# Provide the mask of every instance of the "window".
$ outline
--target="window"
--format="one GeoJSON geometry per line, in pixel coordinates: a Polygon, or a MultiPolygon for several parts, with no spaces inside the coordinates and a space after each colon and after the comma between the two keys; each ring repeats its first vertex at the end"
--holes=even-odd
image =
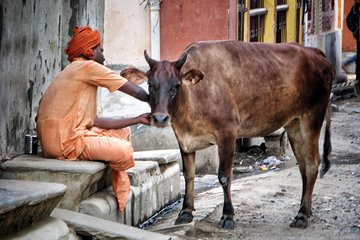
{"type": "Polygon", "coordinates": [[[286,18],[288,7],[287,3],[286,5],[286,0],[277,0],[277,5],[276,9],[277,13],[276,32],[276,41],[277,43],[286,42],[287,32],[287,22],[286,18]]]}
{"type": "Polygon", "coordinates": [[[263,42],[264,40],[265,17],[267,13],[267,9],[265,8],[264,7],[264,0],[250,0],[250,42],[263,42]]]}
{"type": "Polygon", "coordinates": [[[300,43],[300,17],[301,11],[300,13],[302,1],[301,0],[297,0],[296,9],[296,42],[299,43],[300,43]]]}
{"type": "Polygon", "coordinates": [[[239,41],[243,41],[244,39],[244,13],[247,11],[245,3],[245,0],[238,0],[238,39],[239,41]]]}
{"type": "Polygon", "coordinates": [[[307,25],[308,29],[308,34],[314,34],[314,23],[313,16],[314,12],[312,11],[314,11],[313,4],[313,0],[305,0],[306,7],[306,11],[308,15],[308,24],[307,22],[308,26],[307,25]]]}

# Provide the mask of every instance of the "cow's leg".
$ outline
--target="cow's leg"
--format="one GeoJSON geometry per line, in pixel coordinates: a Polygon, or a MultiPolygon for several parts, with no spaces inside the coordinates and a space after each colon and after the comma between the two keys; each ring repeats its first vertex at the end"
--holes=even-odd
{"type": "Polygon", "coordinates": [[[186,153],[180,148],[183,164],[183,173],[185,180],[185,193],[182,210],[179,214],[177,220],[176,218],[175,224],[182,224],[191,222],[193,218],[192,212],[194,211],[194,188],[195,166],[195,152],[191,153],[186,153]]]}
{"type": "Polygon", "coordinates": [[[223,215],[220,221],[222,228],[229,229],[234,229],[235,223],[233,219],[234,211],[231,198],[231,190],[232,172],[232,168],[233,156],[235,148],[235,143],[236,139],[234,135],[230,137],[228,136],[224,137],[218,139],[219,164],[218,174],[218,178],[221,185],[223,189],[224,196],[223,215]]]}
{"type": "Polygon", "coordinates": [[[318,147],[318,142],[320,130],[317,125],[311,124],[303,119],[301,123],[298,119],[293,121],[288,125],[285,128],[288,134],[291,145],[295,156],[297,160],[302,178],[303,187],[302,192],[301,203],[299,211],[297,215],[289,226],[293,227],[306,228],[308,224],[308,219],[312,213],[311,206],[312,200],[312,196],[314,185],[317,177],[318,171],[318,167],[320,163],[320,159],[318,147]]]}

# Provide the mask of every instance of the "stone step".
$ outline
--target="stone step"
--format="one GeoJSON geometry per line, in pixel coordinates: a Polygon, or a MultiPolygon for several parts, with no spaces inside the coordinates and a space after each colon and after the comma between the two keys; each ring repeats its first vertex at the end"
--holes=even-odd
{"type": "Polygon", "coordinates": [[[37,155],[21,155],[9,161],[7,161],[1,164],[0,178],[5,179],[11,179],[35,181],[42,181],[47,182],[62,183],[67,186],[67,191],[63,199],[59,204],[59,207],[74,210],[78,210],[81,201],[94,193],[111,185],[111,170],[106,163],[98,161],[70,161],[45,158],[37,155]]]}
{"type": "Polygon", "coordinates": [[[131,190],[125,211],[122,213],[119,212],[117,202],[115,198],[111,187],[105,190],[98,192],[87,199],[81,202],[79,212],[98,217],[116,222],[123,223],[129,225],[135,226],[144,221],[160,210],[165,206],[177,200],[180,196],[180,168],[177,162],[172,162],[160,165],[154,161],[135,161],[135,167],[128,171],[132,183],[131,190]]]}
{"type": "Polygon", "coordinates": [[[178,239],[174,236],[166,235],[158,233],[142,230],[141,229],[110,221],[92,216],[63,209],[56,208],[52,213],[51,216],[65,221],[67,225],[75,230],[75,232],[80,232],[85,234],[88,236],[96,236],[96,239],[128,239],[139,240],[145,239],[168,240],[174,240],[178,239]]]}
{"type": "Polygon", "coordinates": [[[81,212],[118,222],[124,223],[135,226],[148,218],[166,205],[177,200],[180,192],[180,168],[178,163],[181,158],[179,150],[169,150],[143,151],[134,153],[135,162],[135,166],[127,171],[131,182],[131,191],[125,212],[120,214],[117,207],[117,203],[112,190],[111,183],[111,170],[105,163],[96,161],[64,161],[44,158],[40,156],[27,155],[23,155],[1,164],[0,178],[33,180],[37,181],[56,182],[64,183],[68,188],[68,190],[58,207],[81,212]]]}
{"type": "Polygon", "coordinates": [[[134,152],[134,159],[137,161],[155,161],[160,165],[162,165],[173,162],[177,162],[181,161],[181,157],[180,150],[178,149],[166,149],[162,150],[138,151],[134,152]]]}
{"type": "Polygon", "coordinates": [[[51,217],[46,218],[37,222],[30,226],[20,231],[13,234],[7,235],[0,239],[5,240],[58,240],[71,239],[70,236],[72,236],[67,226],[64,221],[51,217]]]}
{"type": "Polygon", "coordinates": [[[3,179],[0,179],[0,236],[1,236],[16,232],[21,230],[36,222],[49,216],[52,211],[56,206],[64,195],[66,191],[66,186],[62,184],[41,182],[27,181],[3,179]]]}

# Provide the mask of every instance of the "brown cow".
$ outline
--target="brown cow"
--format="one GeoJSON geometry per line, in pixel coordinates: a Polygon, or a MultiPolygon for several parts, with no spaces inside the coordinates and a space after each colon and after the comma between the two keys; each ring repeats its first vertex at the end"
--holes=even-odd
{"type": "MultiPolygon", "coordinates": [[[[295,227],[307,227],[311,211],[312,193],[317,176],[320,159],[318,141],[328,104],[332,85],[333,69],[331,64],[320,50],[293,44],[279,44],[247,43],[236,41],[221,41],[217,42],[201,42],[190,45],[176,62],[152,60],[145,52],[145,57],[150,67],[146,75],[148,82],[153,126],[166,127],[170,122],[179,144],[183,162],[183,169],[186,185],[183,207],[175,223],[176,224],[191,222],[193,218],[194,200],[195,152],[214,144],[218,145],[219,162],[218,177],[224,193],[223,215],[221,219],[222,228],[234,228],[234,210],[231,199],[232,162],[236,139],[240,137],[249,137],[265,136],[284,126],[286,130],[302,176],[303,188],[300,209],[290,226],[295,227]]],[[[331,150],[330,135],[330,120],[326,125],[324,146],[322,176],[330,166],[328,156],[331,150]]],[[[132,74],[128,74],[127,78],[132,78],[132,74]]]]}

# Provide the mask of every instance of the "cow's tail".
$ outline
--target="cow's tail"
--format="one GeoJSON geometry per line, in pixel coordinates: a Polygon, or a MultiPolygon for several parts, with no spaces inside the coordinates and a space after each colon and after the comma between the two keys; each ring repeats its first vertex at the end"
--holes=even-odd
{"type": "Polygon", "coordinates": [[[329,160],[332,149],[331,142],[331,135],[330,131],[331,117],[331,101],[329,101],[326,113],[325,120],[326,122],[324,138],[323,150],[322,165],[320,173],[320,177],[321,179],[330,168],[330,160],[329,160]]]}

